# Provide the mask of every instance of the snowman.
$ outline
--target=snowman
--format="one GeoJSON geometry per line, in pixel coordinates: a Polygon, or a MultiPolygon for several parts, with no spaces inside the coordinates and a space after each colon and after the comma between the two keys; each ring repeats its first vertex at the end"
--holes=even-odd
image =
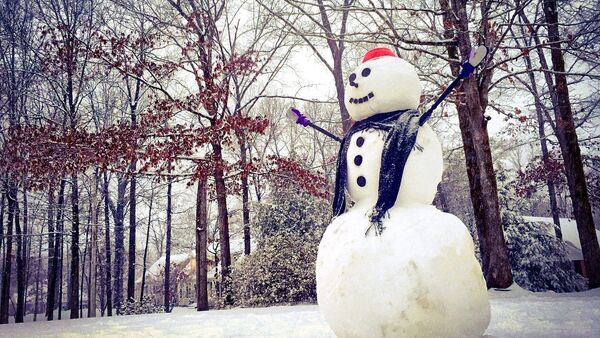
{"type": "Polygon", "coordinates": [[[355,123],[342,141],[339,153],[334,202],[334,219],[322,238],[317,256],[316,273],[318,302],[323,316],[338,337],[481,337],[490,321],[490,310],[486,286],[480,266],[475,257],[473,241],[466,227],[457,217],[440,211],[431,205],[443,170],[441,146],[435,134],[418,110],[422,86],[414,67],[385,48],[376,48],[368,52],[359,66],[349,76],[346,89],[346,106],[355,123]]]}

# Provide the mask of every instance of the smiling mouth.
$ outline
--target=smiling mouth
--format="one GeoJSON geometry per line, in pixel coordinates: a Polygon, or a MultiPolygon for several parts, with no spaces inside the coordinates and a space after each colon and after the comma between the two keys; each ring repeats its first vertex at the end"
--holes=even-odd
{"type": "Polygon", "coordinates": [[[373,92],[370,92],[369,94],[361,98],[350,98],[349,102],[352,104],[358,104],[368,102],[369,99],[374,97],[374,96],[373,92]]]}

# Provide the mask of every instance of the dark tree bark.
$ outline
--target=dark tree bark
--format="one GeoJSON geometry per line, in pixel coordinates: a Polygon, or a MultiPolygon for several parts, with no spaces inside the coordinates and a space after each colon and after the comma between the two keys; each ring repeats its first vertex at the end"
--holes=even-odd
{"type": "MultiPolygon", "coordinates": [[[[474,76],[465,79],[458,89],[459,97],[456,104],[459,118],[470,188],[470,193],[477,225],[484,276],[486,280],[488,288],[497,287],[504,288],[510,286],[513,282],[508,253],[503,233],[498,199],[496,178],[494,172],[487,128],[487,121],[484,114],[487,103],[487,94],[491,74],[488,74],[486,81],[480,86],[474,76]]],[[[447,45],[448,56],[453,60],[467,59],[471,49],[466,0],[452,0],[450,5],[447,0],[440,0],[444,20],[445,38],[454,39],[458,45],[447,45]]],[[[460,62],[451,62],[450,67],[453,75],[457,76],[460,71],[460,62]]],[[[483,14],[487,14],[486,10],[482,9],[483,14]]],[[[486,25],[485,17],[482,24],[486,25]]]]}
{"type": "Polygon", "coordinates": [[[111,271],[112,267],[111,258],[110,224],[109,205],[109,201],[108,188],[109,184],[108,179],[106,172],[104,172],[103,192],[104,202],[104,211],[105,233],[105,242],[106,268],[105,270],[106,274],[105,276],[106,298],[107,316],[112,316],[112,278],[111,271]]]}
{"type": "Polygon", "coordinates": [[[88,298],[88,317],[96,317],[97,299],[97,257],[98,247],[97,243],[98,239],[98,210],[97,199],[98,187],[99,173],[98,169],[95,169],[94,173],[92,193],[90,207],[91,229],[91,239],[89,275],[88,298]]]}
{"type": "Polygon", "coordinates": [[[196,297],[197,311],[204,311],[209,310],[207,286],[208,275],[207,258],[207,231],[208,227],[207,214],[207,199],[206,178],[204,177],[199,179],[198,183],[196,205],[196,255],[196,297]]]}
{"type": "MultiPolygon", "coordinates": [[[[25,301],[26,266],[25,257],[25,252],[26,246],[24,238],[26,231],[22,230],[20,223],[20,209],[18,200],[17,198],[14,203],[15,213],[14,217],[17,246],[16,256],[17,278],[17,303],[15,315],[15,323],[21,323],[24,321],[25,301]]],[[[16,199],[18,196],[16,188],[14,195],[16,199]]]]}
{"type": "Polygon", "coordinates": [[[445,189],[444,188],[444,183],[440,182],[437,187],[437,193],[433,204],[444,212],[448,212],[450,211],[448,206],[445,189]]]}
{"type": "MultiPolygon", "coordinates": [[[[250,222],[249,195],[248,172],[244,170],[241,175],[242,201],[242,217],[243,221],[244,241],[244,255],[249,255],[251,252],[251,243],[250,222]]],[[[245,169],[247,162],[247,146],[246,144],[245,135],[241,135],[239,143],[240,146],[241,164],[245,169]]],[[[198,216],[198,210],[197,213],[198,216]]]]}
{"type": "MultiPolygon", "coordinates": [[[[136,251],[136,180],[135,176],[131,176],[130,183],[129,206],[129,235],[128,258],[127,294],[127,300],[133,303],[135,296],[135,273],[136,251]]],[[[132,161],[130,168],[130,172],[133,174],[136,169],[136,162],[132,161]]]]}
{"type": "Polygon", "coordinates": [[[2,252],[2,250],[4,242],[4,219],[5,207],[6,193],[2,192],[1,196],[0,205],[0,252],[2,252]]]}
{"type": "MultiPolygon", "coordinates": [[[[229,237],[229,222],[227,210],[227,204],[226,199],[227,195],[222,164],[222,149],[220,144],[214,142],[213,147],[213,153],[215,160],[215,166],[214,173],[216,196],[218,213],[219,235],[220,258],[221,270],[221,284],[225,283],[228,279],[231,260],[229,237]]],[[[228,305],[231,301],[231,295],[225,295],[225,301],[228,305]]]]}
{"type": "MultiPolygon", "coordinates": [[[[62,320],[63,298],[63,291],[64,283],[63,285],[64,255],[65,232],[64,221],[64,194],[59,195],[59,211],[61,214],[60,222],[59,226],[60,230],[60,249],[59,272],[58,302],[58,320],[62,320]]],[[[66,183],[65,178],[62,182],[66,183]]]]}
{"type": "Polygon", "coordinates": [[[169,313],[171,311],[170,302],[171,295],[170,288],[170,266],[171,244],[171,232],[172,210],[172,179],[169,175],[168,181],[167,194],[166,235],[166,250],[165,259],[164,294],[164,304],[165,312],[169,313]]]}
{"type": "Polygon", "coordinates": [[[122,176],[118,178],[117,191],[117,204],[114,215],[115,224],[114,228],[115,236],[115,248],[114,271],[114,306],[118,312],[123,300],[124,256],[124,219],[125,197],[125,193],[127,186],[127,180],[122,176]]]}
{"type": "MultiPolygon", "coordinates": [[[[42,236],[38,236],[38,247],[37,264],[35,282],[35,289],[34,308],[34,312],[33,321],[37,321],[38,308],[39,302],[38,303],[39,297],[40,272],[42,263],[41,255],[42,249],[42,236]]],[[[43,227],[42,230],[43,232],[43,227]]]]}
{"type": "Polygon", "coordinates": [[[149,206],[148,219],[145,244],[143,260],[143,265],[142,278],[140,294],[140,303],[144,297],[146,278],[147,262],[147,258],[149,243],[149,239],[150,231],[152,220],[153,202],[154,198],[154,189],[152,189],[149,206]]]}
{"type": "Polygon", "coordinates": [[[13,225],[15,218],[16,189],[13,188],[12,183],[8,182],[9,183],[4,182],[8,189],[7,200],[8,198],[8,213],[6,239],[6,253],[2,278],[2,288],[0,294],[0,324],[4,324],[8,323],[9,312],[10,292],[11,277],[12,271],[13,225]]]}
{"type": "MultiPolygon", "coordinates": [[[[83,254],[82,256],[83,258],[81,265],[80,285],[79,294],[79,318],[83,318],[83,304],[84,286],[86,283],[86,262],[88,254],[89,242],[89,238],[91,222],[91,213],[88,214],[87,224],[85,234],[85,244],[83,254]]],[[[91,200],[89,206],[89,210],[91,210],[91,200]]],[[[89,289],[89,282],[88,284],[88,291],[89,289]]]]}
{"type": "Polygon", "coordinates": [[[565,65],[560,42],[557,6],[557,0],[543,0],[543,7],[548,33],[548,40],[551,44],[551,57],[554,71],[555,87],[557,98],[557,105],[555,110],[556,132],[565,165],[567,180],[573,206],[573,211],[577,224],[585,264],[588,275],[590,288],[600,287],[600,248],[595,230],[581,154],[575,127],[565,71],[565,65]]]}
{"type": "MultiPolygon", "coordinates": [[[[49,270],[47,301],[47,318],[49,321],[53,320],[53,315],[55,307],[57,294],[57,282],[60,280],[58,275],[59,271],[62,273],[62,269],[59,265],[59,261],[62,265],[62,243],[64,224],[64,192],[66,183],[65,179],[61,179],[58,196],[57,205],[55,233],[53,237],[53,254],[51,263],[51,267],[49,270]]],[[[60,315],[60,306],[59,308],[59,317],[60,315]]],[[[51,218],[48,223],[51,223],[51,218]]],[[[62,278],[60,282],[62,285],[62,278]]]]}
{"type": "MultiPolygon", "coordinates": [[[[129,169],[129,173],[132,175],[130,181],[129,208],[129,240],[128,263],[127,300],[133,302],[135,297],[135,278],[136,246],[136,185],[137,185],[135,173],[136,171],[137,161],[133,160],[130,164],[129,169]]],[[[137,128],[137,108],[141,92],[141,82],[138,78],[135,82],[135,89],[132,94],[128,81],[127,86],[130,99],[130,108],[131,124],[132,128],[137,128]]],[[[143,60],[143,52],[142,50],[140,57],[143,60]]]]}
{"type": "Polygon", "coordinates": [[[48,279],[46,307],[46,317],[49,317],[51,312],[53,312],[56,284],[56,275],[53,268],[54,252],[54,238],[56,237],[54,225],[54,188],[55,187],[51,186],[48,192],[48,203],[47,218],[48,232],[48,256],[47,267],[48,279]]]}
{"type": "Polygon", "coordinates": [[[71,195],[72,217],[71,242],[71,260],[70,283],[71,286],[70,291],[70,318],[73,319],[79,318],[79,257],[79,227],[80,223],[79,218],[79,203],[78,180],[77,176],[75,174],[72,178],[71,195]]]}

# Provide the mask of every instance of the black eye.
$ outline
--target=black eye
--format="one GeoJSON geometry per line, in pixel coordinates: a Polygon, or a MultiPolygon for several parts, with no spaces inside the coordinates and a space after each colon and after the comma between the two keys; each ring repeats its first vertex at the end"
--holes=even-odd
{"type": "Polygon", "coordinates": [[[364,70],[363,68],[361,75],[364,77],[370,76],[369,75],[371,71],[370,68],[366,68],[364,70]]]}
{"type": "Polygon", "coordinates": [[[355,81],[357,76],[355,76],[357,75],[353,73],[349,76],[349,80],[351,83],[355,81]]]}

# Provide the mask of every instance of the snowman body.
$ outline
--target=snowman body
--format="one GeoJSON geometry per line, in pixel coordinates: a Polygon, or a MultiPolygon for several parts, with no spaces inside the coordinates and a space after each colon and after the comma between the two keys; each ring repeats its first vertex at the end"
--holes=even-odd
{"type": "MultiPolygon", "coordinates": [[[[408,157],[404,170],[403,176],[409,179],[403,179],[396,201],[396,205],[424,204],[431,204],[435,196],[437,185],[441,180],[443,171],[442,148],[435,134],[429,125],[425,124],[418,132],[415,147],[408,157]]],[[[357,207],[362,206],[366,207],[374,205],[378,196],[379,180],[385,133],[378,130],[369,129],[352,134],[346,158],[347,166],[347,188],[349,197],[357,207]]]]}
{"type": "MultiPolygon", "coordinates": [[[[347,211],[336,217],[326,231],[320,243],[316,267],[317,293],[320,310],[331,328],[340,337],[477,337],[483,334],[489,322],[490,311],[485,282],[474,252],[473,241],[465,225],[455,216],[441,212],[431,205],[442,175],[442,153],[441,146],[433,130],[426,124],[419,128],[414,145],[403,167],[401,184],[393,205],[382,220],[384,231],[377,235],[368,231],[372,224],[369,214],[379,198],[379,186],[381,181],[382,156],[387,135],[385,131],[367,128],[351,134],[344,161],[346,165],[345,190],[348,197],[347,211]]],[[[354,120],[360,121],[379,114],[418,107],[421,87],[417,74],[410,64],[394,56],[384,56],[364,61],[350,76],[346,92],[348,99],[347,109],[354,120]]]]}

